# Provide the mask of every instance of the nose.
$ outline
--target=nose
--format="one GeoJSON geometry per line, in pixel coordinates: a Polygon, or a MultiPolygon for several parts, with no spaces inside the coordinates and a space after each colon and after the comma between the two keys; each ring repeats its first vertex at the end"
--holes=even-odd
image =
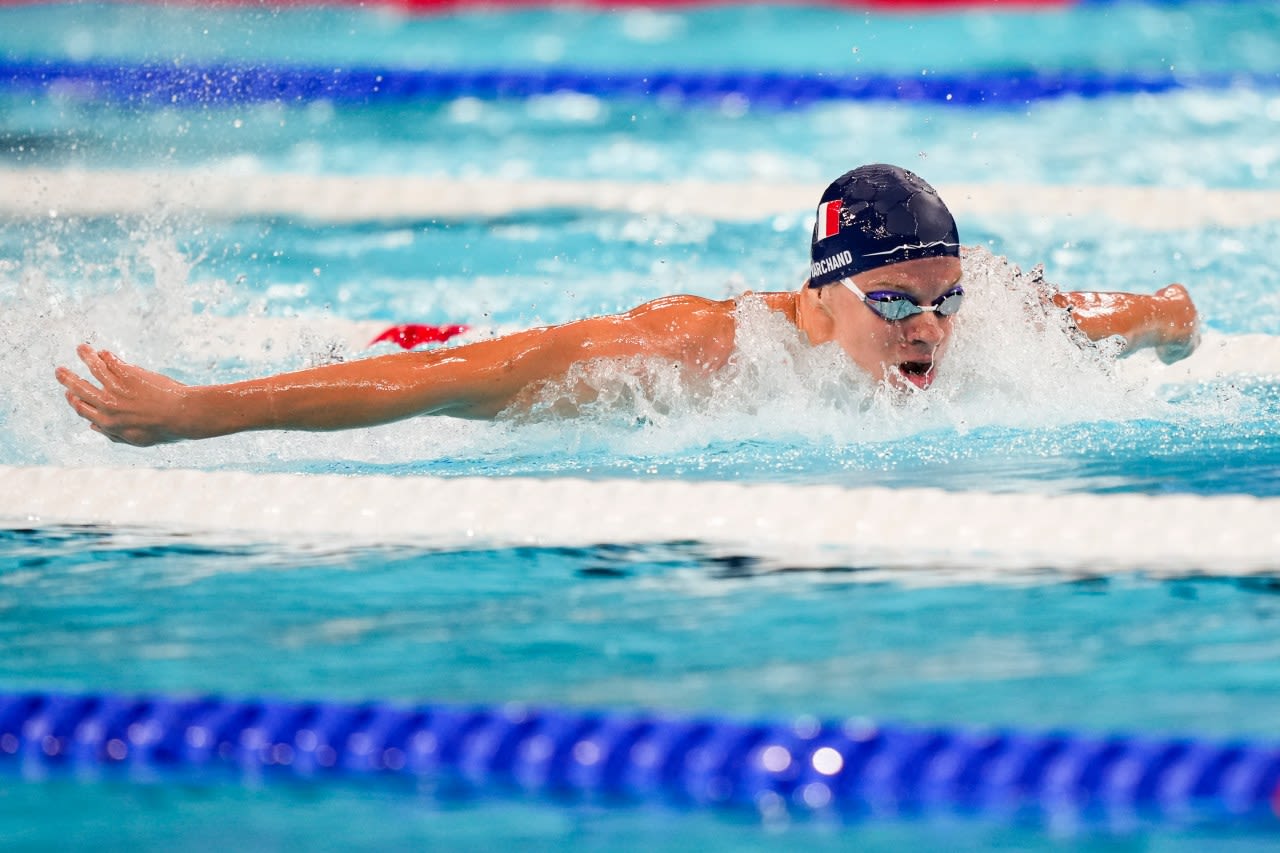
{"type": "Polygon", "coordinates": [[[939,318],[935,312],[925,312],[908,319],[902,329],[907,342],[913,346],[926,347],[930,350],[936,349],[945,339],[948,333],[946,318],[939,318]]]}

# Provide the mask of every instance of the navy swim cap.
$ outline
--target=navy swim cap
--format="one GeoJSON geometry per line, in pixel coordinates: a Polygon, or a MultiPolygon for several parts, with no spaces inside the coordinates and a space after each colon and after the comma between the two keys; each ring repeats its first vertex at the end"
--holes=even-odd
{"type": "Polygon", "coordinates": [[[820,287],[871,269],[908,260],[944,256],[959,257],[959,239],[956,224],[945,204],[929,184],[911,172],[892,165],[872,164],[854,169],[832,182],[823,194],[814,228],[811,250],[810,287],[820,287]]]}

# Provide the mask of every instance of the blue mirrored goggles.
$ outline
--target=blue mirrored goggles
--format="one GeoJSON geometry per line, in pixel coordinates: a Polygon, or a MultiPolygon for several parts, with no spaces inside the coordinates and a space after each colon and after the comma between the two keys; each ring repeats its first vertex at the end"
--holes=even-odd
{"type": "Polygon", "coordinates": [[[867,307],[884,320],[892,322],[904,320],[921,313],[934,312],[940,317],[950,317],[957,313],[962,305],[964,294],[963,288],[959,286],[954,287],[928,305],[922,305],[912,296],[906,293],[897,291],[875,291],[864,293],[849,279],[844,279],[839,282],[857,296],[867,307]]]}

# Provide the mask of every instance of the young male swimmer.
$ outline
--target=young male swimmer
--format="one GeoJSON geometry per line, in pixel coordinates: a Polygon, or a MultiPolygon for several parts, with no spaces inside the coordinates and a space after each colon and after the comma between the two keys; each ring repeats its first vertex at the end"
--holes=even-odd
{"type": "MultiPolygon", "coordinates": [[[[96,430],[114,441],[141,446],[265,429],[328,430],[373,426],[425,414],[485,419],[533,404],[544,382],[563,378],[573,365],[589,360],[645,356],[673,361],[696,373],[711,375],[726,366],[735,346],[737,300],[719,301],[688,295],[659,299],[622,314],[591,318],[442,350],[393,354],[224,385],[190,386],[125,362],[109,352],[82,345],[76,350],[98,385],[61,366],[55,372],[71,407],[96,430]]],[[[943,366],[953,320],[964,301],[958,232],[953,217],[931,186],[911,172],[889,165],[866,165],[845,174],[829,186],[821,198],[812,240],[810,277],[797,291],[757,294],[770,309],[783,315],[812,346],[834,342],[873,379],[904,390],[928,388],[943,366]]],[[[1151,346],[1167,362],[1186,356],[1197,343],[1197,312],[1185,289],[1175,283],[1150,296],[1114,293],[1055,293],[1050,299],[1071,315],[1079,331],[1091,341],[1119,335],[1127,350],[1151,346]]]]}

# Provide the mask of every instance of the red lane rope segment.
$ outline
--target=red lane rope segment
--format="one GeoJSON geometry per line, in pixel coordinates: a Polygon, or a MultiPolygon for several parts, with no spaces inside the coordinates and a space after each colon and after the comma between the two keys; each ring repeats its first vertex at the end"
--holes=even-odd
{"type": "MultiPolygon", "coordinates": [[[[274,8],[328,7],[396,8],[415,13],[442,13],[469,9],[488,10],[498,8],[597,8],[606,10],[620,8],[656,8],[675,9],[714,6],[773,4],[779,0],[656,0],[268,0],[178,0],[172,3],[161,0],[136,0],[140,3],[197,6],[247,6],[274,8]]],[[[1056,9],[1078,5],[1079,0],[780,0],[791,5],[848,7],[896,12],[918,12],[941,11],[971,8],[993,8],[1003,10],[1056,9]]],[[[0,0],[0,7],[14,6],[63,5],[48,0],[0,0]]]]}

